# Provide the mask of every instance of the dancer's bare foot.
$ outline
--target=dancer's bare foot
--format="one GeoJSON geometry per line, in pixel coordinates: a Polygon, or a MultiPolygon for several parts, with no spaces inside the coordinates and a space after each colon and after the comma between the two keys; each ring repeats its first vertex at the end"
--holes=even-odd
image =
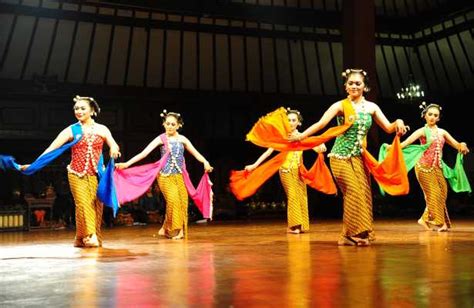
{"type": "Polygon", "coordinates": [[[443,224],[443,226],[442,226],[436,230],[439,232],[447,232],[448,230],[447,224],[443,224]]]}
{"type": "Polygon", "coordinates": [[[427,223],[421,218],[416,222],[419,224],[423,227],[424,227],[424,229],[429,231],[431,230],[427,223]]]}
{"type": "Polygon", "coordinates": [[[99,247],[99,245],[100,245],[98,240],[96,234],[93,234],[89,236],[82,239],[83,242],[85,247],[99,247]]]}
{"type": "Polygon", "coordinates": [[[179,230],[181,231],[178,233],[179,234],[175,236],[170,239],[177,240],[182,239],[184,238],[184,234],[183,230],[179,230]]]}
{"type": "Polygon", "coordinates": [[[353,237],[351,238],[357,242],[357,246],[369,246],[370,244],[369,239],[367,238],[363,238],[365,239],[361,238],[353,237]]]}
{"type": "Polygon", "coordinates": [[[165,231],[163,227],[159,229],[158,234],[158,235],[163,236],[165,236],[165,231]]]}
{"type": "Polygon", "coordinates": [[[301,230],[299,229],[294,229],[288,228],[287,231],[287,233],[294,234],[300,234],[301,232],[301,230]]]}
{"type": "Polygon", "coordinates": [[[358,238],[356,237],[344,236],[338,240],[338,245],[343,246],[369,246],[370,244],[369,240],[367,239],[358,238]]]}
{"type": "Polygon", "coordinates": [[[357,244],[357,242],[353,240],[349,237],[342,237],[338,240],[337,244],[340,246],[356,246],[357,244]]]}

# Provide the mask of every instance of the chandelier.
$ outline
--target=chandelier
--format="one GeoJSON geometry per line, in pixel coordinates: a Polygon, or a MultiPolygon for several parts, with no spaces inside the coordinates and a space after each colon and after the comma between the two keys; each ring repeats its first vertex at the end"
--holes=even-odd
{"type": "Polygon", "coordinates": [[[412,75],[410,73],[408,84],[400,89],[400,91],[396,94],[399,101],[404,102],[413,102],[423,98],[424,96],[424,92],[421,88],[421,86],[417,84],[414,80],[412,75]]]}

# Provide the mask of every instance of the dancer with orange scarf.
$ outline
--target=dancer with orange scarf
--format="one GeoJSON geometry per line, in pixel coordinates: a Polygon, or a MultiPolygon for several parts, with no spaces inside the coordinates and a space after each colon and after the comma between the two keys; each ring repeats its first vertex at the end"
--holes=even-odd
{"type": "MultiPolygon", "coordinates": [[[[291,151],[286,153],[283,163],[279,168],[279,173],[280,179],[287,197],[287,216],[288,226],[287,233],[297,234],[309,231],[309,220],[307,194],[307,186],[305,182],[301,177],[300,170],[303,166],[303,151],[291,151]]],[[[287,111],[288,120],[291,132],[297,131],[297,127],[301,125],[303,119],[301,113],[297,110],[288,108],[287,111]]],[[[268,148],[253,164],[245,166],[245,170],[250,172],[255,169],[274,152],[274,148],[268,148]]],[[[323,143],[313,149],[318,153],[325,152],[326,148],[323,143]]]]}
{"type": "MultiPolygon", "coordinates": [[[[301,134],[294,134],[289,137],[290,131],[287,126],[286,113],[280,108],[260,119],[247,135],[247,140],[259,146],[270,147],[280,151],[290,151],[310,149],[334,138],[338,137],[331,156],[331,166],[337,182],[343,194],[344,204],[343,231],[338,241],[338,245],[369,245],[370,241],[374,239],[372,224],[372,202],[369,174],[370,172],[383,190],[392,195],[403,195],[408,193],[409,185],[407,173],[400,145],[399,134],[405,134],[408,128],[400,118],[394,122],[390,123],[380,109],[375,103],[366,101],[362,93],[369,91],[367,74],[363,70],[351,69],[344,72],[345,86],[349,97],[333,104],[324,114],[320,120],[308,128],[301,134]],[[385,159],[379,163],[365,148],[365,137],[372,121],[372,117],[387,133],[397,132],[385,159]],[[339,125],[328,129],[320,135],[308,137],[312,134],[324,128],[336,115],[340,121],[339,125]]],[[[241,172],[234,172],[231,176],[231,188],[236,196],[245,196],[252,192],[271,175],[276,166],[282,165],[280,156],[283,152],[257,169],[249,175],[241,172]]],[[[308,173],[312,180],[307,181],[309,185],[318,185],[324,188],[329,187],[332,180],[323,169],[318,170],[314,165],[308,173]]]]}
{"type": "MultiPolygon", "coordinates": [[[[342,73],[345,80],[345,89],[348,94],[348,99],[356,115],[351,115],[353,124],[345,132],[337,137],[329,157],[332,172],[343,195],[343,204],[344,208],[343,219],[343,230],[338,241],[338,245],[369,245],[370,241],[374,240],[372,204],[372,195],[368,163],[364,161],[363,156],[367,156],[368,152],[365,148],[366,136],[374,120],[382,129],[388,133],[396,132],[400,134],[405,134],[408,128],[400,118],[391,123],[387,119],[378,105],[365,99],[363,93],[369,91],[368,77],[365,71],[358,69],[349,69],[342,73]]],[[[341,120],[341,115],[345,120],[347,116],[344,112],[342,101],[338,101],[329,107],[320,120],[298,135],[293,135],[293,140],[301,140],[323,128],[336,116],[341,120]]],[[[406,178],[406,169],[404,172],[406,178]]]]}

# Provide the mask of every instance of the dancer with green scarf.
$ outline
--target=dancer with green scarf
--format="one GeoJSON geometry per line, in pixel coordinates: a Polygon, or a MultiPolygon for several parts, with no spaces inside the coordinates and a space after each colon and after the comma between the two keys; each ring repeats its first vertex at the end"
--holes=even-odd
{"type": "MultiPolygon", "coordinates": [[[[446,205],[447,195],[447,181],[454,192],[471,192],[471,188],[467,177],[463,167],[463,155],[470,152],[465,142],[459,142],[454,138],[445,130],[437,126],[440,116],[442,108],[436,104],[431,104],[427,105],[424,101],[420,106],[422,110],[421,116],[426,121],[426,125],[413,132],[406,140],[401,143],[405,163],[408,171],[414,167],[417,179],[423,191],[426,204],[425,210],[418,223],[427,230],[436,230],[440,232],[447,231],[451,226],[446,205]],[[458,151],[456,162],[454,168],[450,168],[442,159],[443,149],[445,142],[458,151]],[[420,140],[420,145],[411,145],[415,140],[420,140]]],[[[384,144],[381,149],[379,157],[379,161],[385,156],[385,152],[388,146],[384,144]]]]}

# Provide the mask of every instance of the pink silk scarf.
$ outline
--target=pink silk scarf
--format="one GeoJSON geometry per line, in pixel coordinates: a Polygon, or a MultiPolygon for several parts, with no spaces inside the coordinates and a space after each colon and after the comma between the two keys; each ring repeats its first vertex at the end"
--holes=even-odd
{"type": "MultiPolygon", "coordinates": [[[[165,134],[161,134],[160,137],[165,148],[165,154],[156,162],[125,169],[115,169],[114,174],[114,179],[119,203],[122,204],[136,199],[143,195],[153,183],[159,174],[160,170],[164,167],[170,154],[167,138],[165,134]]],[[[192,183],[184,162],[182,169],[184,182],[189,195],[201,212],[204,218],[208,218],[212,219],[213,209],[213,196],[212,185],[208,173],[203,174],[197,188],[196,189],[192,183]]]]}

